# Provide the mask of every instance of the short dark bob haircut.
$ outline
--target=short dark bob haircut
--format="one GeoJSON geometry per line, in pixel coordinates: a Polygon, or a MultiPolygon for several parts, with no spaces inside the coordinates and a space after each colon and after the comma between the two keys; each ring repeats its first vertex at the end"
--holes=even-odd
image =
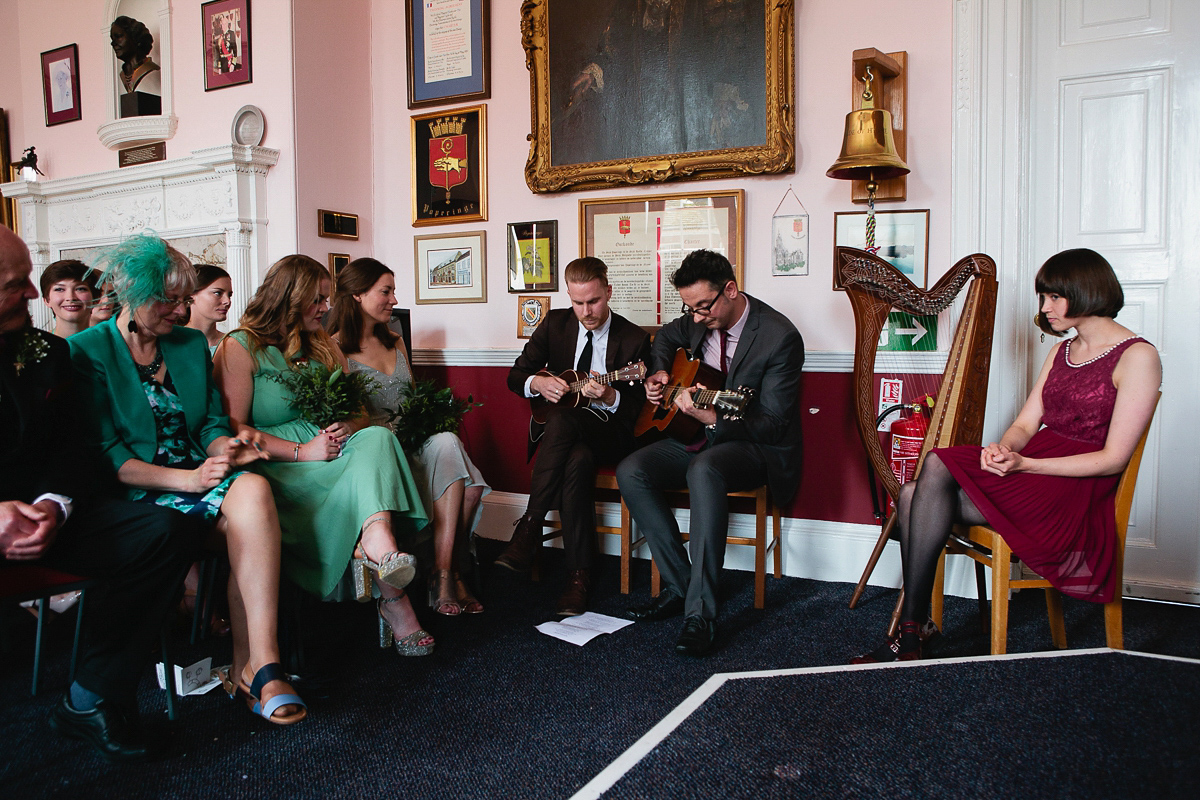
{"type": "Polygon", "coordinates": [[[54,262],[47,267],[40,277],[40,288],[43,299],[48,299],[49,291],[54,284],[64,280],[73,280],[83,283],[88,286],[94,298],[99,295],[96,283],[97,274],[81,261],[69,259],[54,262]]]}
{"type": "MultiPolygon", "coordinates": [[[[1080,248],[1063,251],[1049,258],[1039,270],[1035,279],[1035,288],[1038,295],[1056,294],[1067,299],[1068,303],[1066,314],[1071,317],[1093,316],[1115,318],[1124,305],[1123,290],[1109,262],[1098,253],[1090,249],[1080,248]]],[[[1052,329],[1039,305],[1035,323],[1043,331],[1058,337],[1066,334],[1052,329]]]]}
{"type": "Polygon", "coordinates": [[[702,280],[707,281],[716,291],[722,291],[729,281],[737,281],[731,264],[725,256],[710,250],[698,249],[685,256],[679,267],[671,276],[672,285],[677,289],[689,287],[702,280]]]}

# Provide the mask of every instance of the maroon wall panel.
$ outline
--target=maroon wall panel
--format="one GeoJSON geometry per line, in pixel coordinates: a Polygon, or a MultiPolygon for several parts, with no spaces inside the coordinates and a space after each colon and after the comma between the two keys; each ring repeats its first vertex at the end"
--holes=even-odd
{"type": "MultiPolygon", "coordinates": [[[[858,523],[874,523],[867,479],[866,460],[853,417],[852,381],[849,373],[804,373],[799,408],[804,434],[804,472],[798,493],[785,512],[788,517],[858,523]]],[[[453,385],[459,397],[470,395],[485,404],[466,415],[460,434],[475,462],[495,490],[519,493],[529,492],[529,466],[526,460],[529,412],[527,401],[514,395],[506,386],[507,367],[434,367],[424,366],[417,369],[419,376],[433,379],[443,385],[453,385]]]]}

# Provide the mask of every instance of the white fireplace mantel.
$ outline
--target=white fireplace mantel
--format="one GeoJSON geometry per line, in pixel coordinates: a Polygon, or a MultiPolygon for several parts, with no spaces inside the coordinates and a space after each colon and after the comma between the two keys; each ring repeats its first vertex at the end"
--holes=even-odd
{"type": "MultiPolygon", "coordinates": [[[[62,251],[109,246],[128,236],[149,230],[168,240],[194,236],[223,235],[227,254],[226,268],[231,274],[235,299],[229,315],[230,326],[235,326],[260,275],[267,270],[265,176],[279,159],[279,150],[232,144],[194,150],[189,157],[62,179],[0,183],[0,193],[16,200],[20,234],[30,248],[35,284],[45,267],[59,258],[62,251]]],[[[34,303],[35,324],[46,328],[50,314],[42,303],[34,303]]]]}

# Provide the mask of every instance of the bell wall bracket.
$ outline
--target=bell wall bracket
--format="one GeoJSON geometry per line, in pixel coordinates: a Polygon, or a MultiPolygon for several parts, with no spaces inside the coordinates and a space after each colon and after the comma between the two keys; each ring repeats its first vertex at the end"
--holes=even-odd
{"type": "MultiPolygon", "coordinates": [[[[862,96],[865,86],[863,79],[868,65],[875,79],[872,88],[875,98],[875,107],[888,110],[891,115],[896,153],[902,160],[907,161],[906,148],[907,55],[907,51],[885,53],[873,48],[853,50],[853,111],[862,108],[862,96]]],[[[879,181],[875,201],[906,201],[907,175],[879,181]]],[[[868,203],[867,181],[852,181],[852,200],[856,203],[868,203]]]]}

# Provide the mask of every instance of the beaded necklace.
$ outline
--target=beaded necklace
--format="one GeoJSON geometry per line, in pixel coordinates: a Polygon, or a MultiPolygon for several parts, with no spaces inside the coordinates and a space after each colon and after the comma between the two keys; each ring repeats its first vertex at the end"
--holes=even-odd
{"type": "Polygon", "coordinates": [[[1070,350],[1071,344],[1075,339],[1067,340],[1065,347],[1065,362],[1068,367],[1075,368],[1080,368],[1095,362],[1103,358],[1125,342],[1138,337],[1135,335],[1126,338],[1115,344],[1100,354],[1083,362],[1077,364],[1072,362],[1070,356],[1070,350]]]}
{"type": "Polygon", "coordinates": [[[139,364],[135,361],[135,367],[139,376],[143,382],[147,382],[152,381],[163,363],[163,354],[160,345],[156,344],[156,353],[154,358],[150,364],[145,365],[139,364]]]}

